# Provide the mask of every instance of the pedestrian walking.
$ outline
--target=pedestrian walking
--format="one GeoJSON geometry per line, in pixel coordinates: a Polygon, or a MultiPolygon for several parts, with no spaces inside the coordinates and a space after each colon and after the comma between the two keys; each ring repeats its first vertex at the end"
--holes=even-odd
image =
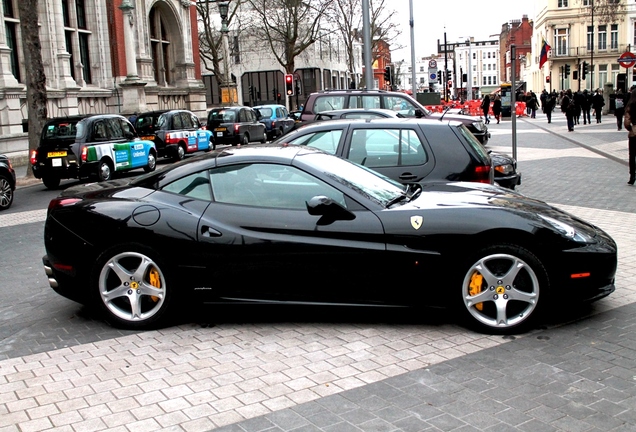
{"type": "Polygon", "coordinates": [[[490,99],[489,95],[485,95],[483,98],[481,106],[484,115],[485,123],[487,124],[491,123],[488,116],[490,108],[490,99]]]}
{"type": "Polygon", "coordinates": [[[561,102],[561,111],[565,114],[567,121],[568,131],[570,132],[574,131],[574,124],[575,110],[576,110],[572,92],[569,88],[565,93],[561,102]]]}
{"type": "Polygon", "coordinates": [[[591,116],[592,100],[592,96],[586,88],[583,92],[583,96],[581,100],[581,107],[584,123],[585,124],[591,124],[591,116]]]}
{"type": "Polygon", "coordinates": [[[499,94],[498,93],[495,97],[492,108],[493,114],[496,120],[499,125],[501,116],[502,106],[501,98],[499,94]]]}
{"type": "Polygon", "coordinates": [[[600,89],[597,89],[593,97],[592,98],[592,107],[595,111],[596,123],[601,123],[601,121],[602,109],[605,104],[603,96],[601,93],[600,89]]]}
{"type": "Polygon", "coordinates": [[[622,90],[622,89],[618,88],[615,97],[615,107],[614,114],[616,118],[618,131],[621,131],[623,126],[623,118],[625,111],[625,95],[622,90]]]}
{"type": "Polygon", "coordinates": [[[531,118],[536,118],[536,113],[538,102],[538,101],[535,94],[531,91],[530,91],[527,97],[527,107],[529,112],[528,112],[531,118]]]}
{"type": "Polygon", "coordinates": [[[580,90],[575,93],[574,92],[575,112],[575,124],[578,125],[580,124],[580,119],[582,112],[583,94],[580,90]]]}
{"type": "Polygon", "coordinates": [[[635,115],[634,121],[636,121],[636,89],[631,91],[630,97],[625,110],[624,121],[624,125],[628,133],[628,162],[630,176],[627,183],[630,185],[634,185],[636,178],[636,129],[633,129],[632,115],[635,115]]]}
{"type": "Polygon", "coordinates": [[[551,123],[552,112],[555,108],[556,107],[557,97],[556,93],[552,93],[548,95],[547,95],[545,103],[543,105],[543,110],[546,115],[549,124],[550,123],[551,123]]]}

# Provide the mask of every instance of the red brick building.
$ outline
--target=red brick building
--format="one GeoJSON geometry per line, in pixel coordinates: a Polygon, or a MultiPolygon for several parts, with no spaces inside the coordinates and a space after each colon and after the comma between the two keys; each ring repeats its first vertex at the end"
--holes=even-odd
{"type": "MultiPolygon", "coordinates": [[[[500,72],[499,82],[510,82],[512,77],[510,45],[514,44],[516,48],[517,60],[522,57],[531,56],[531,43],[533,31],[533,23],[528,18],[525,14],[521,20],[513,20],[502,25],[502,29],[500,35],[500,56],[499,60],[500,66],[499,68],[500,72]]],[[[515,78],[519,81],[520,71],[520,62],[516,61],[516,67],[515,78]]]]}

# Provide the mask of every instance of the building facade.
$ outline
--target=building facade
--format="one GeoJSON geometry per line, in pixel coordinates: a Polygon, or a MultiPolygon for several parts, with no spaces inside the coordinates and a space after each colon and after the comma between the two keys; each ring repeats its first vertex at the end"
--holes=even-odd
{"type": "MultiPolygon", "coordinates": [[[[201,116],[205,115],[205,91],[201,78],[198,44],[196,10],[191,0],[39,0],[38,7],[42,56],[45,70],[49,117],[96,113],[116,113],[129,114],[155,109],[188,108],[201,116]]],[[[28,148],[24,126],[27,119],[26,90],[26,69],[22,49],[18,0],[3,0],[0,33],[0,152],[9,153],[28,148]]]]}
{"type": "Polygon", "coordinates": [[[533,22],[529,20],[527,15],[524,15],[521,20],[513,20],[502,25],[499,41],[500,46],[499,63],[499,67],[500,73],[499,80],[505,82],[510,82],[512,79],[512,65],[511,46],[514,45],[516,50],[517,60],[524,60],[515,62],[515,81],[522,80],[522,66],[527,67],[532,59],[532,48],[533,22]]]}
{"type": "Polygon", "coordinates": [[[617,0],[608,8],[601,10],[593,8],[593,0],[542,0],[543,6],[534,21],[534,33],[532,43],[532,53],[534,68],[531,68],[531,79],[535,88],[541,88],[561,90],[570,89],[574,91],[586,89],[590,90],[621,87],[626,89],[633,84],[632,69],[625,69],[617,60],[624,52],[632,50],[636,41],[636,14],[633,3],[626,0],[617,0]],[[538,68],[543,38],[551,47],[548,60],[542,68],[538,68]],[[583,73],[583,64],[587,64],[587,73],[583,73]],[[568,68],[570,73],[566,74],[568,68]]]}
{"type": "Polygon", "coordinates": [[[499,88],[500,84],[499,62],[500,54],[499,41],[495,40],[475,41],[473,37],[462,43],[454,43],[456,70],[455,81],[457,87],[456,93],[461,99],[465,99],[472,93],[472,99],[480,98],[483,95],[492,93],[499,88]]]}

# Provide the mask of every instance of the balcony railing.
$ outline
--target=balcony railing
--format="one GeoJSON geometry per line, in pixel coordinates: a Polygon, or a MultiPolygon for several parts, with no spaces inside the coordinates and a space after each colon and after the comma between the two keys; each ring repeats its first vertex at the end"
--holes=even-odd
{"type": "MultiPolygon", "coordinates": [[[[554,47],[551,50],[551,58],[553,59],[557,58],[561,59],[576,58],[591,57],[591,52],[586,45],[581,47],[569,47],[565,50],[554,47]]],[[[600,49],[596,43],[593,52],[594,56],[616,55],[617,57],[624,52],[630,49],[630,44],[620,44],[616,47],[612,47],[608,44],[605,49],[600,49]]]]}

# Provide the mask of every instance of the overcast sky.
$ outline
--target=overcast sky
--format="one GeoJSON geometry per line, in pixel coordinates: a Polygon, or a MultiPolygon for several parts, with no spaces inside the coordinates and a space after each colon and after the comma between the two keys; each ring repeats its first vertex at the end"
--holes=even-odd
{"type": "MultiPolygon", "coordinates": [[[[437,52],[437,39],[443,43],[445,31],[447,43],[464,41],[472,35],[476,40],[487,40],[492,35],[499,35],[502,25],[512,20],[521,20],[524,14],[533,20],[535,12],[536,0],[411,0],[413,4],[415,51],[416,58],[429,56],[437,52]]],[[[411,58],[410,35],[409,21],[410,17],[410,5],[409,0],[392,0],[389,4],[398,12],[396,22],[400,25],[402,33],[397,43],[392,44],[392,62],[403,60],[410,62],[411,58]],[[403,49],[397,50],[393,47],[400,44],[405,45],[403,49]]]]}

